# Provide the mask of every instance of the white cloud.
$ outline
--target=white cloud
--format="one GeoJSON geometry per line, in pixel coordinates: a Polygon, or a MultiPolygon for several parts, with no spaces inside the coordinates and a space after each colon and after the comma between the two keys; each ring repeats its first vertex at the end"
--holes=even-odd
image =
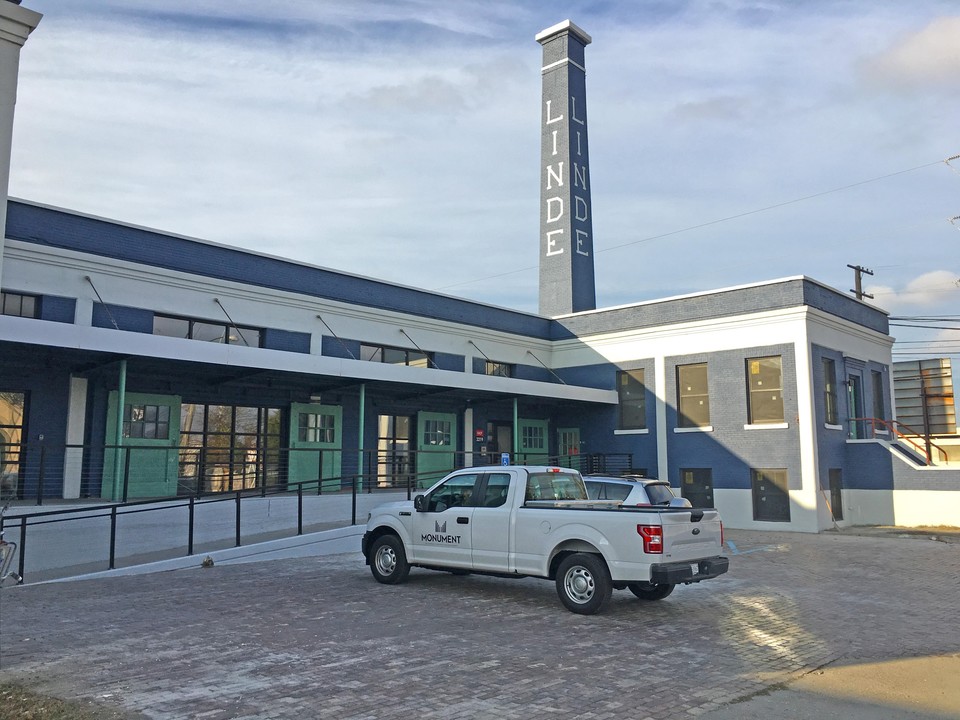
{"type": "Polygon", "coordinates": [[[946,92],[960,87],[960,17],[938,17],[920,31],[907,35],[886,51],[865,62],[865,71],[874,82],[898,89],[927,88],[936,88],[946,92]]]}
{"type": "Polygon", "coordinates": [[[944,270],[938,270],[925,273],[911,280],[899,289],[878,285],[866,286],[865,292],[874,295],[875,301],[892,311],[910,307],[928,307],[946,304],[955,304],[960,297],[960,273],[944,270]]]}

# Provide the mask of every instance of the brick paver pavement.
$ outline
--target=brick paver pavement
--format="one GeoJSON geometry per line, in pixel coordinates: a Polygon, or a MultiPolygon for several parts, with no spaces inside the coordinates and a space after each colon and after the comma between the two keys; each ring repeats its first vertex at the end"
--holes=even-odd
{"type": "Polygon", "coordinates": [[[719,579],[678,589],[665,601],[644,604],[627,591],[617,592],[603,614],[584,618],[562,608],[551,582],[532,579],[511,580],[413,570],[406,585],[376,585],[358,553],[3,589],[0,599],[0,680],[19,680],[63,698],[99,699],[149,718],[243,719],[374,718],[692,718],[839,660],[876,661],[960,651],[960,545],[923,538],[842,536],[732,531],[731,573],[719,579]]]}

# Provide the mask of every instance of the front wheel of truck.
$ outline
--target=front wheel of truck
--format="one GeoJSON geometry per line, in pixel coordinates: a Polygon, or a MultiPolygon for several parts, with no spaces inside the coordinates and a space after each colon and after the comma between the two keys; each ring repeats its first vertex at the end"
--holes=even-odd
{"type": "Polygon", "coordinates": [[[409,573],[410,567],[406,559],[402,541],[396,535],[388,534],[382,536],[375,541],[370,551],[370,567],[374,578],[379,582],[385,584],[397,584],[405,581],[409,573]]]}
{"type": "Polygon", "coordinates": [[[612,595],[612,584],[608,570],[602,558],[596,555],[587,553],[576,553],[565,558],[558,567],[556,578],[556,588],[561,601],[568,610],[578,614],[590,615],[598,612],[612,595]]]}

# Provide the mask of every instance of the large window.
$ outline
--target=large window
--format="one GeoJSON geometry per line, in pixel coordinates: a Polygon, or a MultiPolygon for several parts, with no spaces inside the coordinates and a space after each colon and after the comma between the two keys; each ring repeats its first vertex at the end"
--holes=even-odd
{"type": "Polygon", "coordinates": [[[873,418],[885,420],[884,390],[883,373],[876,371],[872,371],[872,384],[873,418]]]}
{"type": "Polygon", "coordinates": [[[540,425],[521,425],[521,449],[525,451],[536,450],[544,450],[546,446],[545,441],[545,429],[540,425]]]}
{"type": "Polygon", "coordinates": [[[236,326],[226,323],[220,323],[211,321],[155,314],[153,324],[153,334],[162,336],[183,338],[209,342],[256,347],[261,347],[262,341],[262,329],[245,326],[236,326]]]}
{"type": "Polygon", "coordinates": [[[7,500],[18,496],[19,490],[19,478],[22,455],[22,441],[24,430],[26,398],[25,393],[13,392],[0,392],[0,497],[7,500]]]}
{"type": "Polygon", "coordinates": [[[825,422],[829,425],[837,425],[839,421],[838,410],[838,402],[836,372],[835,360],[828,358],[823,358],[822,363],[825,410],[825,422]]]}
{"type": "Polygon", "coordinates": [[[683,365],[677,367],[678,404],[679,414],[679,428],[706,427],[710,425],[710,407],[708,389],[707,364],[702,362],[697,364],[683,365]]]}
{"type": "Polygon", "coordinates": [[[681,495],[689,500],[695,508],[709,508],[714,507],[712,468],[680,468],[681,495]]]}
{"type": "Polygon", "coordinates": [[[758,358],[747,358],[746,363],[746,374],[748,393],[748,424],[784,423],[784,406],[782,392],[782,360],[780,356],[758,358]]]}
{"type": "Polygon", "coordinates": [[[122,432],[124,437],[131,438],[164,440],[169,438],[170,407],[165,405],[146,405],[126,404],[124,408],[122,432]]]}
{"type": "Polygon", "coordinates": [[[376,345],[360,344],[360,360],[416,367],[429,367],[433,364],[431,354],[415,350],[376,345]]]}
{"type": "Polygon", "coordinates": [[[636,429],[646,429],[645,388],[644,369],[620,371],[617,374],[617,385],[619,405],[619,417],[618,428],[623,430],[636,429]]]}
{"type": "Polygon", "coordinates": [[[790,522],[790,508],[786,469],[751,469],[751,476],[753,501],[754,521],[790,522]]]}
{"type": "Polygon", "coordinates": [[[180,466],[180,491],[184,493],[205,492],[219,492],[278,485],[279,480],[281,412],[279,408],[185,403],[181,405],[180,466]]]}
{"type": "Polygon", "coordinates": [[[444,420],[425,420],[423,430],[423,446],[450,446],[452,443],[451,428],[451,422],[444,420]]]}
{"type": "Polygon", "coordinates": [[[0,292],[0,314],[21,317],[36,318],[39,314],[39,299],[32,295],[9,292],[0,292]]]}

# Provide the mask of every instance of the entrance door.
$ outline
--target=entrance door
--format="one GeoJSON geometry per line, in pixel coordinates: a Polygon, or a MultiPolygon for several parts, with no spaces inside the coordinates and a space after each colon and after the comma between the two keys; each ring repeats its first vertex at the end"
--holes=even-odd
{"type": "Polygon", "coordinates": [[[417,488],[427,488],[455,468],[455,441],[457,430],[456,414],[450,413],[419,412],[418,417],[417,450],[417,488]]]}
{"type": "Polygon", "coordinates": [[[580,428],[560,428],[558,431],[558,463],[564,467],[579,468],[581,467],[579,455],[580,453],[580,428]]]}
{"type": "Polygon", "coordinates": [[[11,392],[0,392],[0,498],[6,500],[19,497],[21,492],[21,483],[22,439],[24,435],[24,428],[26,397],[25,393],[11,392]]]}
{"type": "Polygon", "coordinates": [[[714,508],[712,481],[712,468],[681,468],[680,472],[682,497],[688,499],[695,508],[714,508]]]}
{"type": "Polygon", "coordinates": [[[413,481],[415,471],[412,451],[414,440],[412,434],[415,424],[412,417],[401,415],[378,415],[377,463],[377,484],[381,487],[406,487],[408,483],[413,481]]]}
{"type": "Polygon", "coordinates": [[[508,453],[513,454],[513,424],[495,421],[491,421],[487,423],[487,441],[485,447],[485,452],[487,455],[487,462],[494,464],[500,464],[500,453],[508,453]]]}
{"type": "MultiPolygon", "coordinates": [[[[342,408],[328,405],[291,403],[288,485],[295,489],[298,483],[313,480],[326,480],[322,485],[322,491],[337,491],[341,489],[341,477],[342,408]]],[[[305,490],[316,489],[316,484],[302,486],[305,490]]]]}
{"type": "Polygon", "coordinates": [[[839,521],[843,520],[842,496],[842,469],[833,468],[829,470],[830,502],[832,515],[833,519],[839,521]]]}
{"type": "Polygon", "coordinates": [[[521,419],[519,423],[520,437],[519,464],[544,464],[548,462],[549,452],[547,438],[547,432],[548,420],[527,420],[521,419]]]}

